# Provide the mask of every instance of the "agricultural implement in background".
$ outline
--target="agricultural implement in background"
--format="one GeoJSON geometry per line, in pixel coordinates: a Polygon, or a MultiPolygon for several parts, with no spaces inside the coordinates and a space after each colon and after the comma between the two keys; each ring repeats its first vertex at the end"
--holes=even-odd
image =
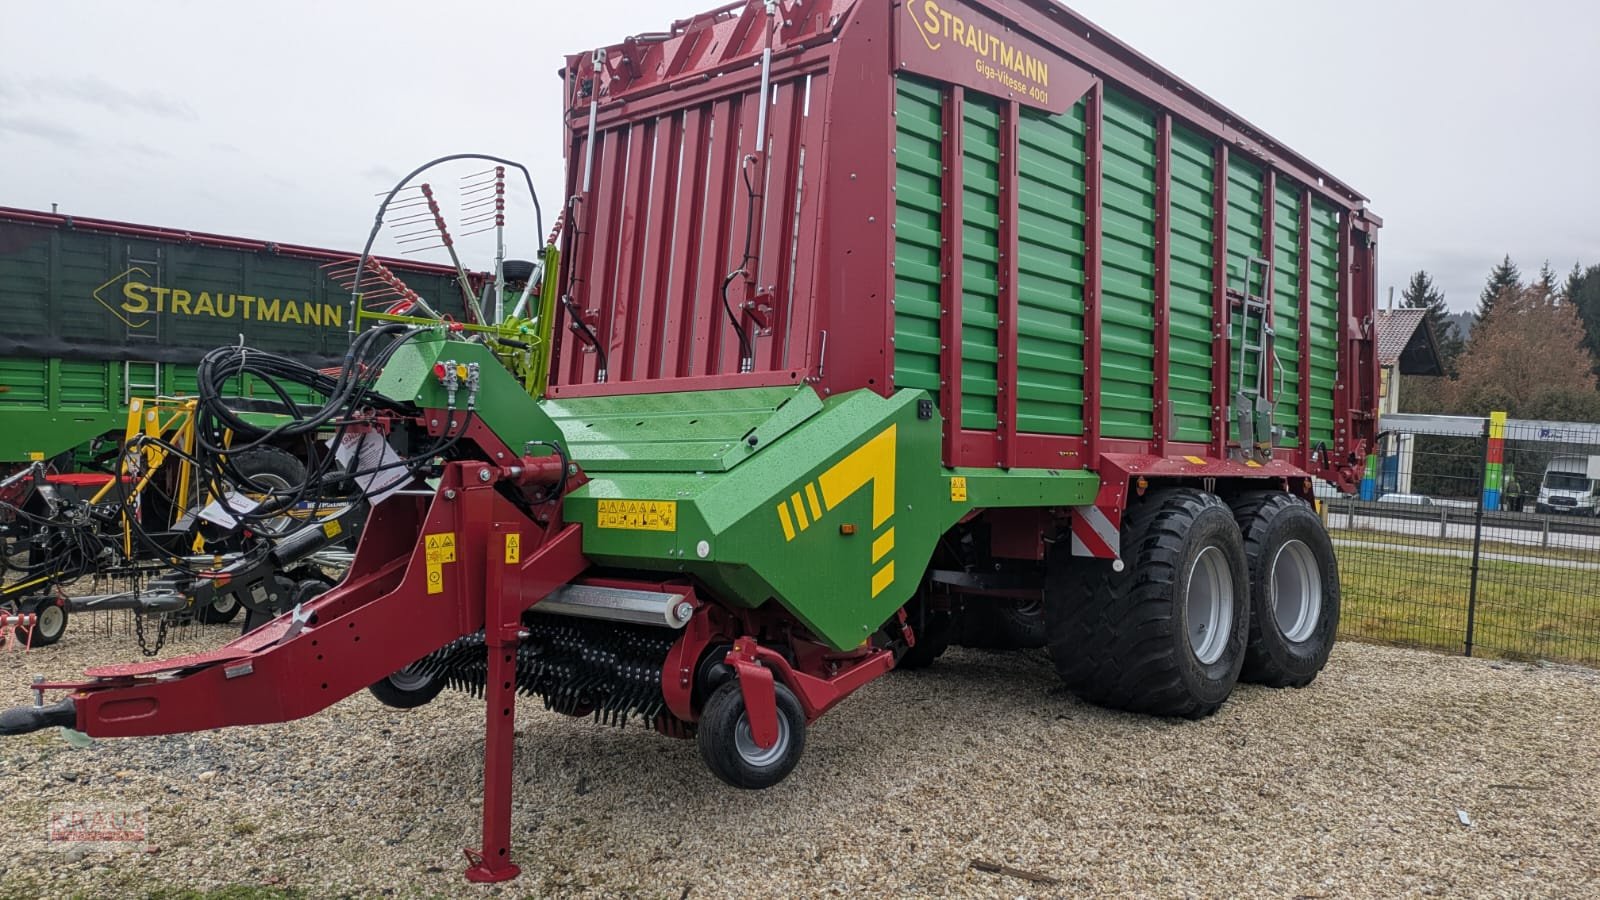
{"type": "Polygon", "coordinates": [[[310,381],[266,354],[250,354],[255,376],[311,387],[326,400],[294,427],[331,421],[372,460],[358,471],[398,473],[378,498],[343,581],[221,649],[165,661],[93,669],[59,702],[0,713],[0,734],[58,725],[106,738],[295,720],[367,687],[391,707],[418,707],[451,686],[486,698],[483,834],[467,877],[484,882],[509,878],[515,696],[538,695],[549,710],[694,738],[709,769],[731,785],[759,789],[785,778],[801,758],[808,724],[876,676],[934,662],[956,616],[990,611],[995,644],[1045,643],[1066,685],[1092,703],[1161,715],[1201,718],[1222,706],[1241,677],[1277,687],[1307,685],[1327,662],[1339,618],[1338,574],[1329,540],[1309,503],[1313,475],[1352,489],[1374,438],[1376,369],[1371,325],[1377,221],[1360,195],[1066,10],[1044,0],[740,2],[566,62],[568,179],[560,270],[544,273],[540,325],[564,324],[528,350],[408,309],[358,335],[335,383],[310,381]]]}
{"type": "MultiPolygon", "coordinates": [[[[367,510],[364,491],[353,484],[307,483],[307,472],[338,451],[323,445],[332,428],[231,454],[199,452],[196,395],[133,397],[130,374],[125,429],[114,438],[102,434],[76,453],[61,451],[61,436],[38,436],[33,458],[0,480],[0,608],[34,615],[25,640],[32,647],[59,641],[71,614],[131,609],[141,647],[150,655],[161,650],[171,621],[229,622],[246,610],[246,629],[277,615],[312,587],[331,583],[326,572],[344,568],[361,526],[367,510]],[[112,592],[82,595],[83,578],[112,592]],[[146,640],[146,617],[155,621],[153,643],[146,640]],[[262,503],[281,515],[257,515],[262,503]]],[[[503,364],[522,375],[529,391],[542,390],[543,361],[532,349],[546,340],[535,321],[547,298],[540,294],[527,312],[541,266],[505,258],[505,172],[503,165],[468,177],[463,185],[463,226],[496,233],[493,275],[469,274],[452,251],[451,285],[459,294],[429,303],[406,281],[431,267],[372,258],[333,258],[314,277],[353,291],[359,270],[369,277],[350,309],[351,335],[375,322],[407,322],[413,312],[437,322],[451,310],[464,310],[468,319],[452,325],[461,333],[491,340],[503,364]],[[496,320],[486,325],[482,310],[492,298],[496,320]]],[[[237,410],[242,420],[268,424],[314,395],[306,385],[271,385],[244,373],[209,393],[208,404],[237,410]]],[[[398,207],[427,207],[388,224],[400,228],[408,252],[453,246],[454,240],[429,184],[398,198],[398,207]]],[[[212,441],[227,446],[233,432],[213,427],[212,441]]],[[[140,298],[150,286],[131,281],[124,292],[140,298]]],[[[77,417],[76,426],[92,428],[103,416],[77,417]]],[[[274,284],[298,283],[275,272],[274,284]]],[[[192,377],[197,388],[205,374],[197,368],[192,377]]],[[[162,388],[162,377],[139,387],[162,388]]],[[[307,293],[316,285],[298,274],[307,293]]],[[[10,261],[0,256],[0,279],[10,261]]],[[[322,251],[293,250],[313,257],[322,251]]]]}
{"type": "Polygon", "coordinates": [[[226,457],[208,478],[196,468],[195,399],[131,399],[127,430],[110,472],[57,473],[39,461],[0,482],[0,530],[5,568],[0,607],[35,616],[24,637],[28,646],[47,646],[60,640],[71,614],[125,610],[135,612],[141,646],[150,655],[160,651],[173,616],[190,616],[208,625],[233,621],[243,609],[260,623],[286,609],[293,594],[274,584],[262,591],[263,570],[298,573],[293,582],[327,579],[310,558],[358,536],[365,509],[361,495],[280,502],[274,500],[305,478],[305,462],[277,447],[260,447],[226,457]],[[106,594],[68,594],[68,588],[83,578],[123,588],[106,594]],[[280,507],[282,513],[258,519],[250,514],[264,505],[280,507]],[[156,617],[156,636],[146,644],[145,619],[156,617]]]}

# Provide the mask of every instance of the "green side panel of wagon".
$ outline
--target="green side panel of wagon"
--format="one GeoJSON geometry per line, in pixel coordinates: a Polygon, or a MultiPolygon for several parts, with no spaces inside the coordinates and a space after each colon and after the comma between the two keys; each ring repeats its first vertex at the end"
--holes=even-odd
{"type": "Polygon", "coordinates": [[[1212,322],[1215,294],[1214,274],[1215,216],[1215,151],[1211,140],[1181,127],[1174,127],[1172,141],[1169,291],[1170,317],[1170,375],[1169,394],[1174,426],[1172,439],[1185,442],[1209,442],[1212,438],[1212,368],[1214,360],[1212,322]]]}
{"type": "Polygon", "coordinates": [[[1318,200],[1313,202],[1310,217],[1310,266],[1311,356],[1311,442],[1333,447],[1335,433],[1335,395],[1338,361],[1338,282],[1339,214],[1333,207],[1318,200]]]}
{"type": "Polygon", "coordinates": [[[898,388],[922,389],[937,397],[940,387],[942,220],[943,161],[942,156],[942,104],[939,90],[911,77],[897,78],[896,112],[897,140],[895,159],[896,163],[894,384],[898,388]]]}
{"type": "Polygon", "coordinates": [[[1153,435],[1156,188],[1156,123],[1153,111],[1116,92],[1106,91],[1104,103],[1101,232],[1102,344],[1102,433],[1108,437],[1148,439],[1153,435]]]}
{"type": "Polygon", "coordinates": [[[1020,432],[1078,436],[1084,430],[1084,303],[1086,244],[1085,239],[1086,105],[1082,102],[1059,117],[1025,108],[1019,125],[1018,338],[1017,428],[1020,432]]]}
{"type": "Polygon", "coordinates": [[[998,375],[1000,246],[1000,114],[998,100],[970,92],[963,103],[962,210],[963,214],[961,284],[962,362],[960,426],[965,429],[989,431],[998,428],[998,375]]]}
{"type": "Polygon", "coordinates": [[[1280,447],[1294,448],[1300,446],[1299,421],[1300,322],[1301,242],[1301,188],[1281,176],[1277,181],[1273,209],[1273,318],[1276,334],[1275,351],[1281,367],[1275,375],[1277,405],[1274,412],[1274,423],[1281,431],[1280,447]]]}

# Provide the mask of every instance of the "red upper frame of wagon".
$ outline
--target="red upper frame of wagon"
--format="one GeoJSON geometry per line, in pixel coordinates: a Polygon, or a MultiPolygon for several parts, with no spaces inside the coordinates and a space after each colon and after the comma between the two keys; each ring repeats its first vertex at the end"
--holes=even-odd
{"type": "MultiPolygon", "coordinates": [[[[1093,136],[1107,86],[1154,109],[1169,154],[1174,123],[1212,140],[1223,173],[1230,155],[1262,169],[1265,191],[1296,190],[1303,220],[1314,203],[1338,220],[1338,369],[1332,405],[1338,426],[1313,446],[1311,434],[1281,460],[1348,484],[1375,438],[1377,366],[1371,345],[1378,219],[1365,208],[1367,198],[1073,12],[1043,0],[792,0],[774,6],[752,0],[676,22],[670,30],[569,57],[563,73],[567,100],[568,294],[585,321],[559,328],[550,394],[558,397],[809,383],[825,395],[864,388],[886,393],[895,389],[895,76],[905,71],[999,100],[1012,134],[1018,106],[1057,112],[1087,97],[1093,136]],[[746,232],[754,234],[756,271],[724,300],[720,285],[739,266],[746,232]],[[754,363],[743,373],[730,312],[753,341],[754,363]],[[770,104],[758,104],[767,49],[771,48],[770,104]],[[766,142],[753,139],[764,118],[766,142]]],[[[1096,468],[1103,454],[1228,460],[1228,369],[1218,365],[1210,440],[1179,442],[1157,421],[1151,441],[1105,439],[1099,429],[1099,259],[1084,288],[1085,428],[1081,437],[1021,433],[1003,403],[995,430],[972,431],[959,425],[960,377],[941,391],[947,465],[1096,468]]],[[[1230,359],[1226,247],[1218,260],[1214,360],[1230,359]]],[[[1156,409],[1166,399],[1164,287],[1156,288],[1156,409]]],[[[1014,359],[1016,335],[1003,313],[1016,307],[1001,266],[999,355],[1014,359]]],[[[1298,378],[1301,424],[1311,417],[1310,373],[1298,378]]],[[[1099,151],[1090,147],[1091,197],[1099,194],[1099,151]]],[[[1261,212],[1263,234],[1272,234],[1273,206],[1261,212]]],[[[958,295],[944,317],[960,320],[958,295]]],[[[1007,373],[1002,363],[998,391],[1005,398],[1007,373]]],[[[1217,227],[1226,236],[1222,202],[1217,227]]]]}

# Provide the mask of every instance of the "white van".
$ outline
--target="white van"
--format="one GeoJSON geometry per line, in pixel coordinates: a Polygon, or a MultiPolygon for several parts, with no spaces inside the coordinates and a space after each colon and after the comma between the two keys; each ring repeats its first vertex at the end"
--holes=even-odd
{"type": "Polygon", "coordinates": [[[1546,469],[1540,486],[1536,507],[1538,513],[1559,513],[1594,516],[1600,516],[1600,494],[1596,487],[1600,480],[1600,456],[1559,456],[1552,459],[1546,469]]]}

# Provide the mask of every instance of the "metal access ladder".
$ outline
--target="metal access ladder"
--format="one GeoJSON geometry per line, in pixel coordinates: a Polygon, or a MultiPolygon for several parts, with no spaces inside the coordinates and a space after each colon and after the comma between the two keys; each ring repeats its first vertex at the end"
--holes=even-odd
{"type": "Polygon", "coordinates": [[[1271,458],[1275,441],[1273,421],[1275,406],[1275,392],[1268,393],[1268,365],[1278,370],[1281,383],[1281,366],[1275,352],[1272,323],[1273,273],[1269,260],[1251,255],[1245,259],[1243,291],[1228,290],[1238,321],[1236,333],[1235,386],[1231,413],[1235,423],[1239,448],[1248,457],[1263,461],[1271,458]]]}

